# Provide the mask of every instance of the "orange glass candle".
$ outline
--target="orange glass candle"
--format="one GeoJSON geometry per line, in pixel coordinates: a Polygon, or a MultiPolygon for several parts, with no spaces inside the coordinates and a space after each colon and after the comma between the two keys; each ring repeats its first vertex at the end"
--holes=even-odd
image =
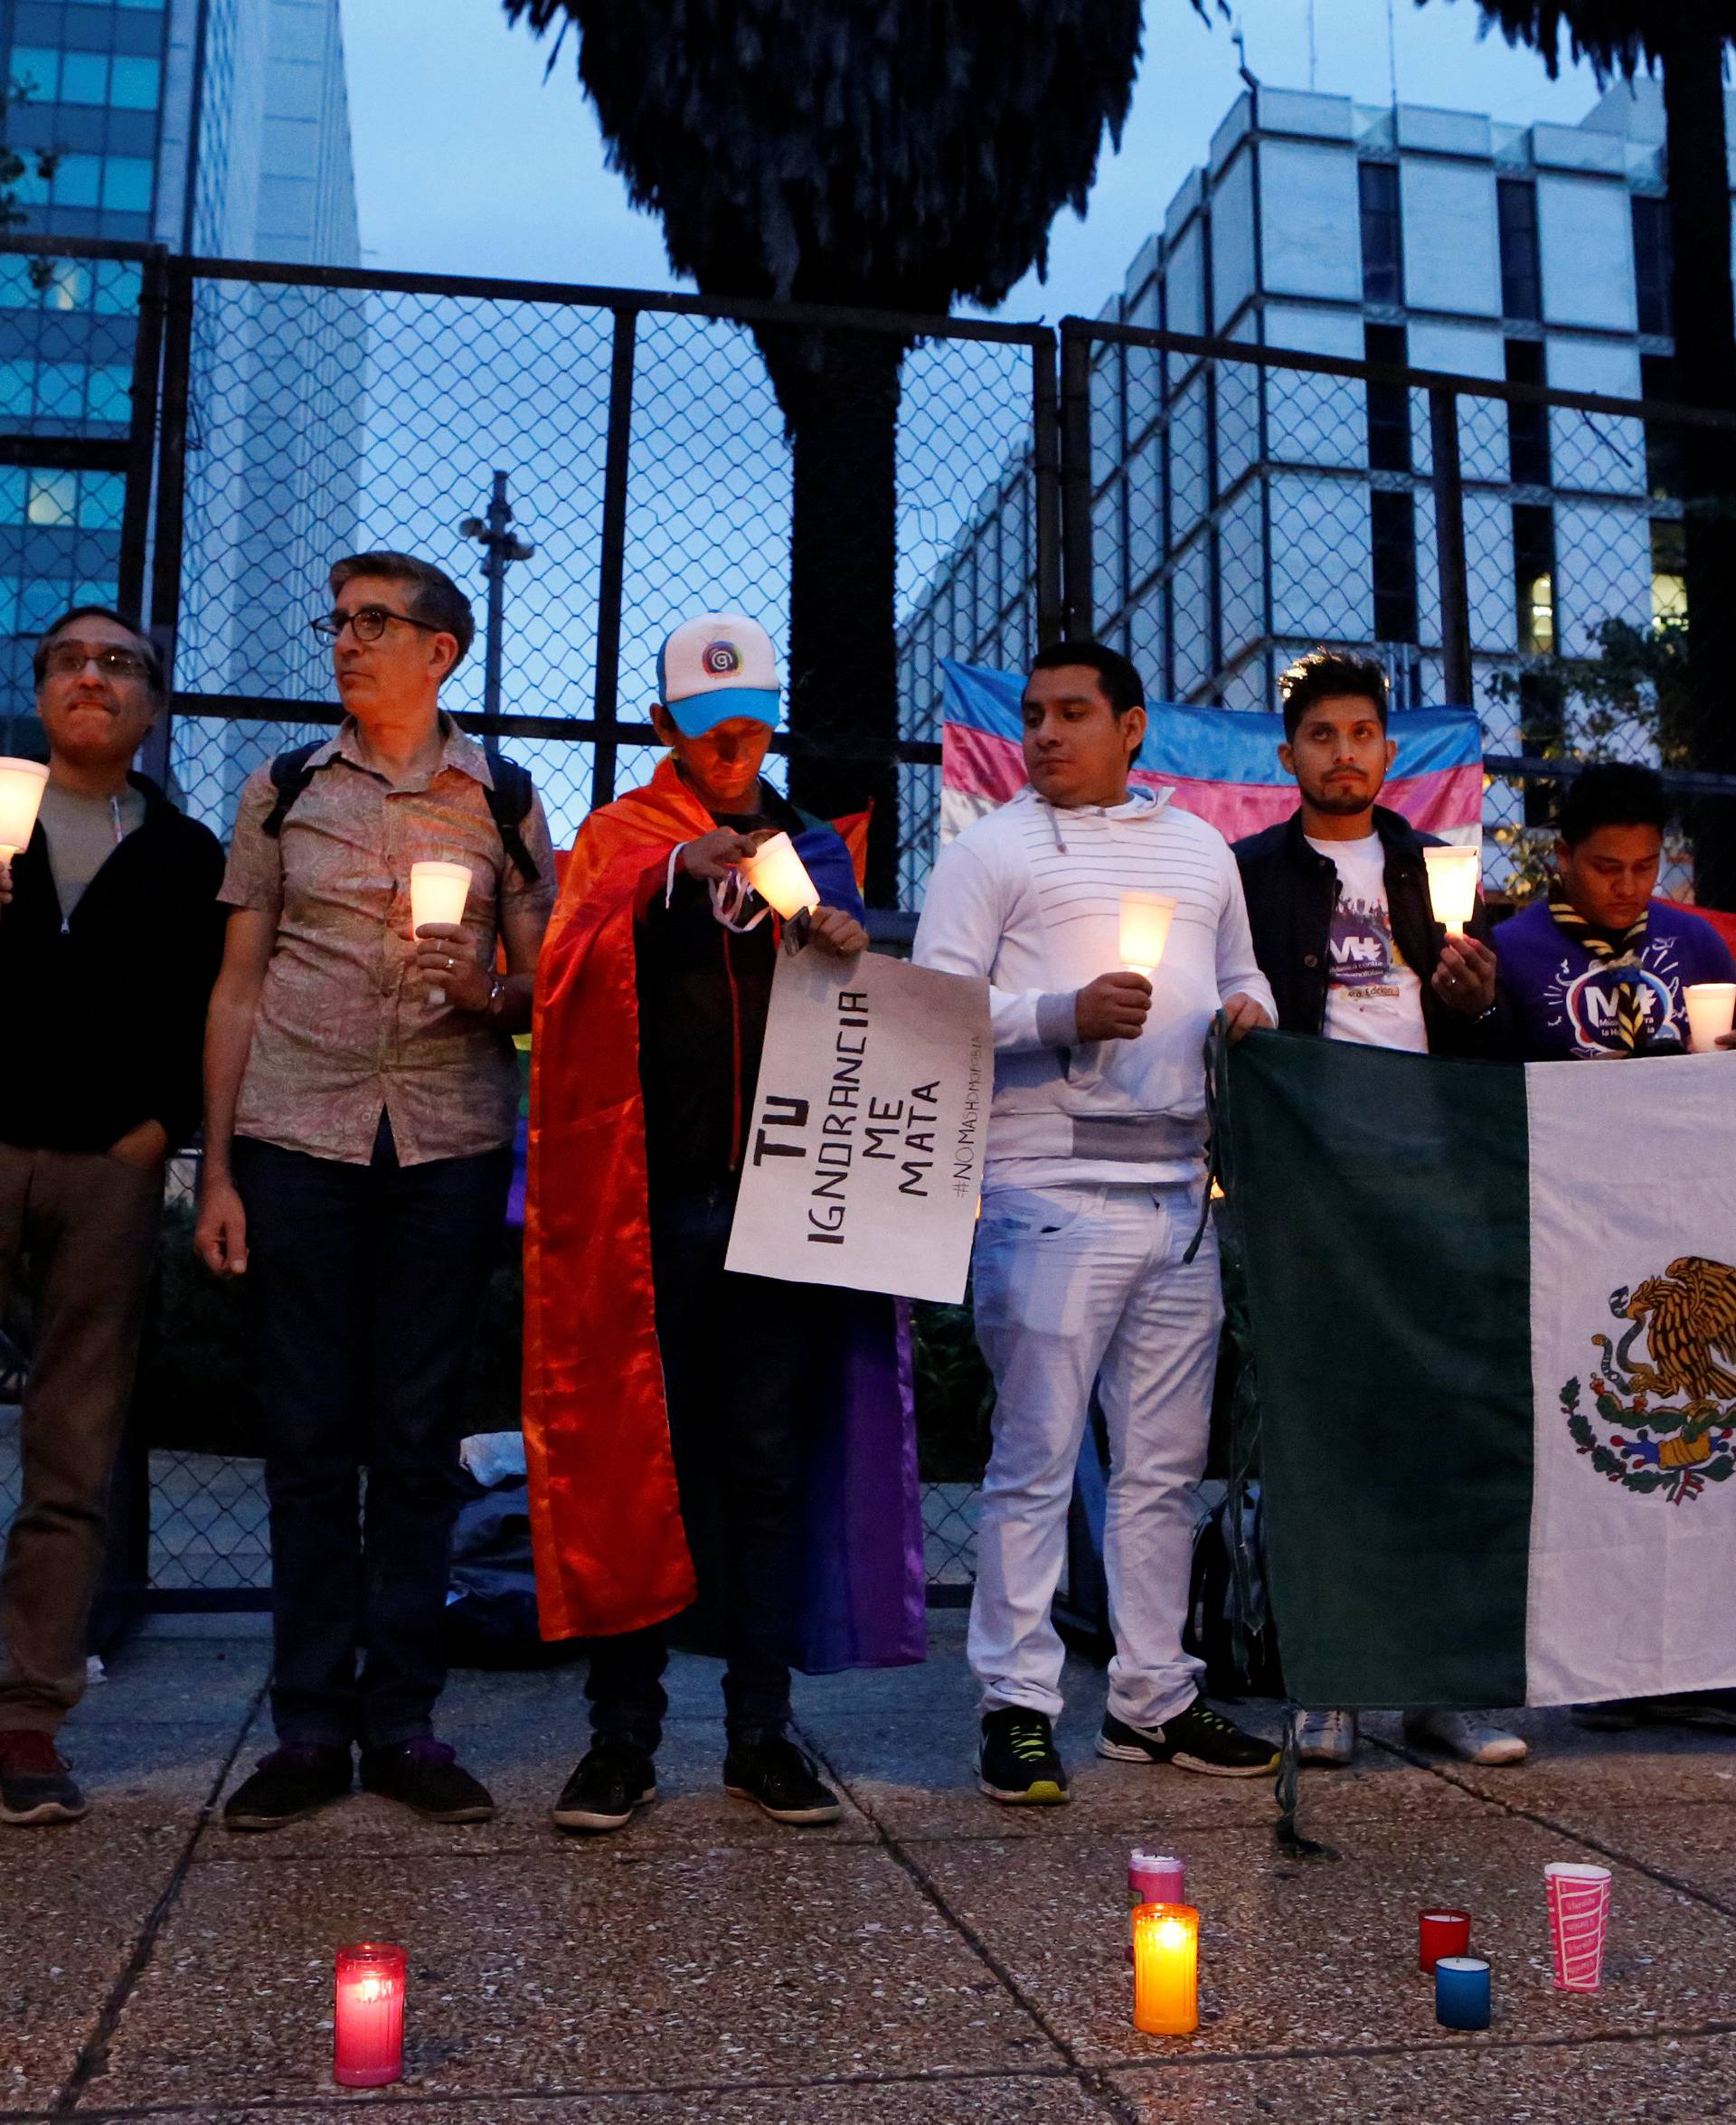
{"type": "Polygon", "coordinates": [[[1187,2035],[1197,2030],[1197,1953],[1199,1914],[1196,1908],[1186,1904],[1153,1903],[1140,1905],[1134,1912],[1135,2026],[1143,2032],[1159,2035],[1187,2035]]]}
{"type": "Polygon", "coordinates": [[[402,2035],[405,1992],[405,1954],[400,1947],[363,1942],[340,1949],[336,1956],[334,2079],[345,2087],[373,2087],[398,2082],[402,2077],[402,2035]]]}

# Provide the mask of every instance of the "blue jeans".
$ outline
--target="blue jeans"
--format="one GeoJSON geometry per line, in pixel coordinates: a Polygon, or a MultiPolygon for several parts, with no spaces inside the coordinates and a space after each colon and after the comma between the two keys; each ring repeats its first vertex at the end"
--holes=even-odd
{"type": "MultiPolygon", "coordinates": [[[[652,1200],[651,1227],[657,1327],[683,1517],[699,1584],[701,1618],[723,1653],[726,1723],[731,1742],[751,1742],[783,1731],[790,1717],[790,1667],[800,1591],[808,1450],[816,1418],[815,1381],[840,1332],[838,1297],[828,1289],[731,1273],[723,1269],[736,1193],[732,1185],[652,1200]]],[[[587,1690],[595,1735],[656,1751],[667,1703],[661,1679],[666,1662],[669,1628],[662,1624],[592,1643],[587,1690]]]]}
{"type": "Polygon", "coordinates": [[[446,1672],[441,1641],[451,1529],[457,1508],[463,1370],[504,1219],[511,1148],[401,1167],[383,1124],[372,1165],[349,1165],[239,1138],[232,1148],[233,1174],[246,1210],[273,1558],[274,1667],[271,1703],[278,1735],[286,1745],[387,1746],[429,1733],[446,1672]]]}

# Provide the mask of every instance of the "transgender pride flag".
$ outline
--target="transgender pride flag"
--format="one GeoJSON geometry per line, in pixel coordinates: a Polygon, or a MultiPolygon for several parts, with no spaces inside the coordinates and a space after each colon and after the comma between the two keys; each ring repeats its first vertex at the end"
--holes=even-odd
{"type": "MultiPolygon", "coordinates": [[[[1149,728],[1130,779],[1137,786],[1169,788],[1176,804],[1207,820],[1231,842],[1288,817],[1297,807],[1296,789],[1276,758],[1283,727],[1277,714],[1159,703],[1151,704],[1149,728]]],[[[1017,792],[1025,783],[1020,738],[1023,676],[943,659],[943,753],[940,832],[943,842],[1017,792]]],[[[1381,799],[1423,830],[1450,842],[1476,845],[1480,840],[1483,793],[1480,729],[1475,713],[1467,709],[1429,708],[1395,712],[1389,723],[1399,751],[1381,799]]]]}

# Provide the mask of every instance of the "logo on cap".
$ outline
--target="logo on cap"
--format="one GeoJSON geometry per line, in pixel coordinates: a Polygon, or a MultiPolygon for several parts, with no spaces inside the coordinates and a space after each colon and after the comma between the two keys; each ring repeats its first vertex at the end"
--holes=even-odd
{"type": "Polygon", "coordinates": [[[727,676],[739,671],[741,666],[741,657],[737,647],[729,641],[720,639],[707,645],[702,655],[703,667],[709,675],[715,677],[727,676]]]}

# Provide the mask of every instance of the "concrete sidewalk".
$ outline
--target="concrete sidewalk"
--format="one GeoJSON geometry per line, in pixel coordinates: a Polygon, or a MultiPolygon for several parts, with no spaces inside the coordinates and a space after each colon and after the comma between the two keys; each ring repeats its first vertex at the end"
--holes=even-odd
{"type": "Polygon", "coordinates": [[[271,1837],[227,1837],[211,1813],[234,1774],[270,1744],[259,1712],[268,1648],[251,1618],[161,1623],[124,1648],[65,1739],[97,1809],[82,1826],[0,1833],[0,2114],[315,2120],[362,2101],[440,2125],[1035,2125],[1426,2120],[1460,2124],[1736,2118],[1736,1742],[1684,1736],[1588,1737],[1554,1714],[1526,1720],[1533,1757],[1524,1770],[1472,1773],[1407,1758],[1384,1719],[1356,1772],[1305,1779],[1305,1823],[1338,1857],[1297,1861],[1276,1848],[1269,1787],[1107,1764],[1088,1754],[1103,1678],[1080,1669],[1062,1740],[1077,1778],[1071,1809],[1024,1814],[995,1808],[974,1790],[961,1616],[939,1613],[927,1668],[798,1685],[801,1725],[849,1796],[844,1821],[827,1831],[781,1831],[717,1786],[723,1745],[714,1666],[678,1662],[657,1807],[617,1837],[562,1839],[545,1813],[584,1741],[579,1671],[455,1677],[445,1727],[501,1803],[493,1825],[439,1830],[369,1797],[271,1837]],[[1131,2028],[1124,1875],[1136,1839],[1182,1854],[1202,1915],[1202,2032],[1187,2041],[1145,2039],[1131,2028]],[[408,2077],[399,2088],[355,2097],[330,2082],[332,1957],[340,1942],[397,1940],[409,1951],[408,2077]],[[1551,1858],[1595,1856],[1614,1865],[1613,1917],[1603,1991],[1564,1997],[1550,1982],[1541,1868],[1551,1858]],[[1417,1908],[1432,1901],[1466,1906],[1495,1969],[1495,2027],[1474,2039],[1439,2030],[1415,1954],[1417,1908]]]}

